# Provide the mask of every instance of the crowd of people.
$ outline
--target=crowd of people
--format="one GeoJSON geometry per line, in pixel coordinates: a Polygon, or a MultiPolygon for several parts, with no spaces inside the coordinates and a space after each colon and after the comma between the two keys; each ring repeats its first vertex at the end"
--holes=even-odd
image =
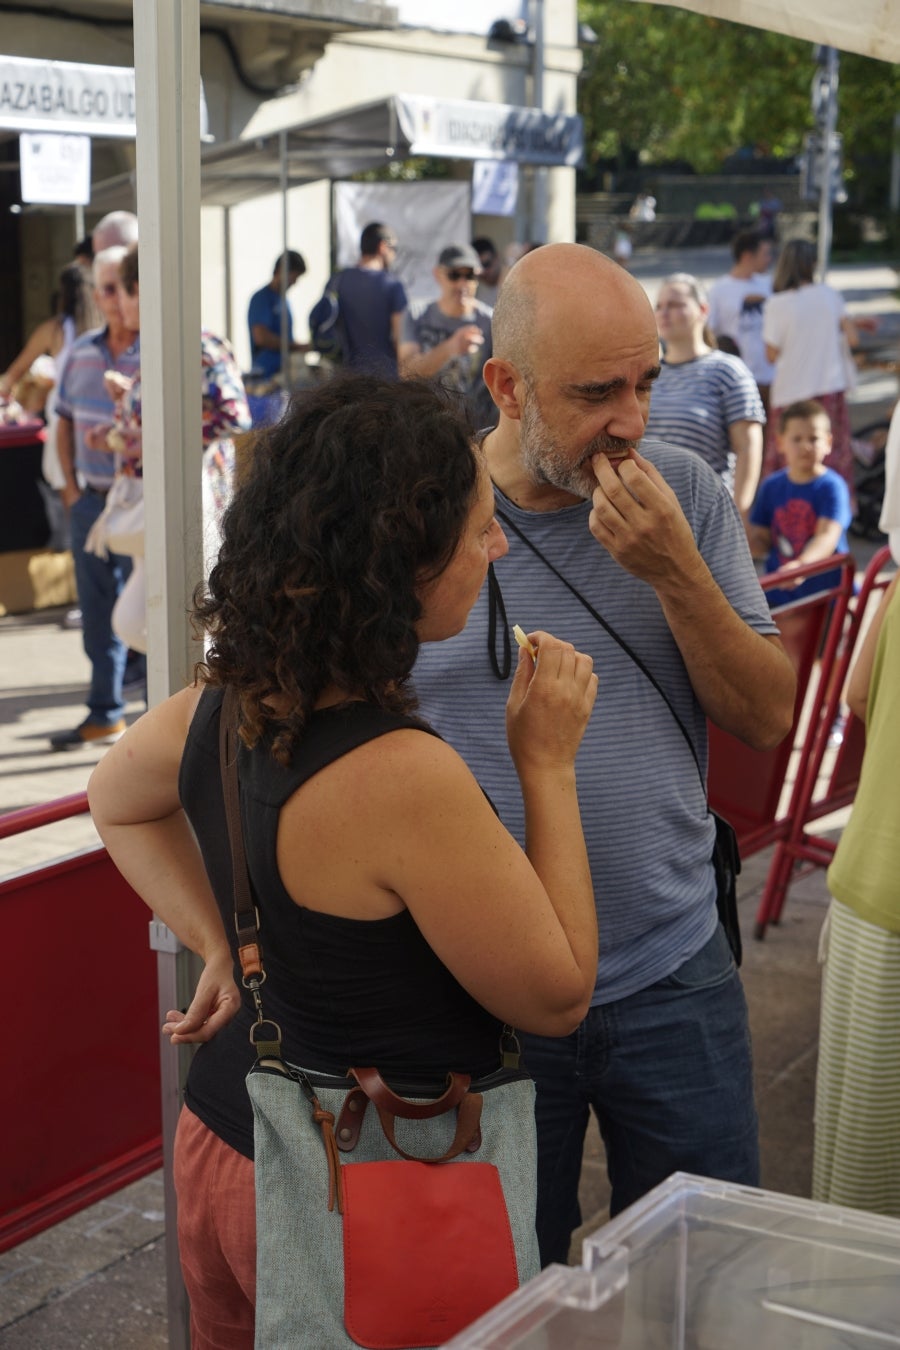
{"type": "MultiPolygon", "coordinates": [[[[223,792],[214,764],[226,689],[239,693],[239,768],[253,895],[273,958],[266,992],[292,1061],[327,1076],[370,1062],[401,1082],[453,1069],[489,1074],[504,1023],[517,1026],[536,1093],[535,1225],[541,1263],[566,1261],[579,1217],[578,1189],[587,1120],[597,1118],[605,1146],[614,1215],[677,1169],[755,1186],[760,1175],[751,1047],[742,984],[718,909],[715,832],[704,779],[709,721],[757,750],[775,747],[792,726],[796,680],[771,608],[802,596],[790,573],[845,547],[850,511],[835,353],[857,337],[832,291],[814,282],[799,240],[784,244],[771,288],[772,239],[757,229],[736,236],[733,269],[706,293],[695,277],[679,272],[664,280],[654,307],[626,266],[580,244],[523,246],[509,263],[487,237],[437,248],[434,298],[411,300],[393,270],[399,240],[389,225],[373,221],[361,232],[359,261],[329,278],[344,369],[294,396],[282,420],[257,434],[245,478],[236,490],[228,439],[250,423],[239,375],[228,345],[204,332],[204,443],[220,445],[219,534],[193,608],[207,645],[193,684],[125,729],[122,681],[128,651],[114,614],[141,563],[83,548],[118,474],[140,474],[142,447],[137,254],[133,239],[94,237],[93,294],[103,325],[70,339],[55,391],[56,438],[92,679],[85,722],[56,739],[60,747],[118,740],[91,777],[90,804],[103,841],[131,885],[205,965],[189,1008],[170,1011],[163,1029],[173,1044],[198,1043],[177,1138],[179,1230],[196,1347],[252,1348],[255,1317],[254,1134],[244,1079],[254,1060],[247,1032],[258,1013],[237,964],[223,792]],[[763,595],[751,553],[785,574],[782,592],[763,595]],[[823,357],[794,350],[807,323],[815,326],[823,357]],[[526,621],[532,650],[512,655],[511,626],[526,621]],[[780,460],[763,460],[764,427],[780,460]]],[[[833,925],[829,1025],[839,1027],[853,970],[896,958],[896,905],[859,895],[842,851],[836,864],[833,925]]],[[[286,292],[306,263],[289,251],[249,307],[254,363],[272,376],[295,343],[286,292]]],[[[889,719],[894,602],[865,652],[859,707],[889,719]]],[[[822,1147],[816,1182],[825,1195],[842,1147],[838,1050],[820,1088],[822,1147]]],[[[889,770],[868,770],[874,793],[889,770]]]]}

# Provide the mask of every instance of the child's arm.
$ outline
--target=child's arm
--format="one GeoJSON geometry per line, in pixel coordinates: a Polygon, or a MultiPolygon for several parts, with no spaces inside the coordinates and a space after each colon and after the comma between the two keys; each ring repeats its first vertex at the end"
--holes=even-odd
{"type": "MultiPolygon", "coordinates": [[[[795,557],[782,563],[780,571],[793,571],[807,564],[826,559],[836,552],[843,528],[841,522],[823,517],[819,517],[816,522],[815,531],[807,543],[795,557]]],[[[788,588],[800,582],[786,582],[784,587],[788,588]]]]}
{"type": "Polygon", "coordinates": [[[771,531],[768,527],[750,522],[748,529],[748,536],[752,558],[765,559],[770,551],[772,544],[772,538],[771,531]]]}
{"type": "Polygon", "coordinates": [[[771,525],[772,521],[771,490],[772,475],[762,479],[757,496],[744,520],[750,551],[753,558],[765,560],[772,548],[772,536],[771,525]]]}

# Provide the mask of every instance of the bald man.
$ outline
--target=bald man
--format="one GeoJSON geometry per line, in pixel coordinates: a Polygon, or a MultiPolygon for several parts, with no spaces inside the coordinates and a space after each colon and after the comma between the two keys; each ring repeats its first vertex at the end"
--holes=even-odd
{"type": "Polygon", "coordinates": [[[497,515],[509,538],[510,551],[486,585],[462,635],[421,650],[413,675],[423,715],[463,754],[509,828],[525,843],[528,824],[502,730],[511,668],[510,625],[553,630],[594,657],[601,693],[578,758],[578,787],[600,921],[600,960],[593,1006],[578,1032],[562,1040],[523,1036],[526,1064],[536,1079],[539,1150],[538,1229],[543,1262],[566,1262],[572,1233],[579,1223],[578,1185],[588,1114],[595,1111],[606,1148],[614,1214],[677,1169],[757,1185],[758,1149],[746,1004],[727,939],[717,917],[713,826],[706,799],[707,718],[758,749],[775,746],[790,728],[796,680],[755,575],[740,517],[720,480],[698,456],[672,445],[642,441],[660,357],[653,311],[640,285],[615,262],[584,246],[550,244],[522,258],[510,272],[493,313],[493,354],[483,373],[500,418],[482,444],[496,487],[497,515]],[[645,670],[611,637],[608,626],[632,649],[645,670]]]}
{"type": "Polygon", "coordinates": [[[106,214],[95,226],[92,232],[92,244],[95,255],[110,247],[122,246],[128,248],[138,242],[138,219],[132,212],[117,210],[106,214]]]}

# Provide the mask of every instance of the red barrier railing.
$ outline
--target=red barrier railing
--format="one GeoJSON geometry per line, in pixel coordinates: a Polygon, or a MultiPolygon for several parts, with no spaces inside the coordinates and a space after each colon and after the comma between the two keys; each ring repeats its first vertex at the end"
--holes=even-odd
{"type": "Polygon", "coordinates": [[[887,546],[874,555],[866,570],[857,595],[852,597],[836,638],[834,660],[824,669],[821,681],[822,695],[808,730],[788,814],[788,828],[776,846],[757,913],[755,935],[762,939],[768,924],[779,922],[795,865],[805,863],[817,867],[828,867],[837,844],[824,836],[811,834],[807,827],[813,822],[852,803],[855,797],[865,745],[865,727],[852,713],[848,716],[841,743],[829,768],[825,768],[830,733],[840,711],[842,695],[870,600],[890,583],[891,574],[881,574],[892,558],[887,546]]]}
{"type": "MultiPolygon", "coordinates": [[[[712,807],[731,822],[737,833],[741,855],[746,857],[770,845],[788,833],[793,805],[780,809],[794,755],[803,763],[811,750],[810,729],[817,724],[828,680],[821,674],[832,669],[855,579],[855,565],[850,555],[842,555],[792,571],[791,578],[801,579],[837,570],[836,584],[772,612],[798,677],[792,728],[780,745],[769,751],[756,751],[710,723],[709,756],[709,796],[712,807]]],[[[764,591],[784,582],[783,574],[776,573],[762,579],[764,591]]]]}
{"type": "MultiPolygon", "coordinates": [[[[0,1113],[5,1165],[0,1171],[0,1252],[5,1250],[162,1165],[156,956],[148,944],[148,911],[115,868],[104,850],[98,848],[0,881],[0,920],[9,975],[6,1025],[0,1051],[0,1113]]],[[[87,811],[84,793],[0,816],[0,839],[87,811]]]]}

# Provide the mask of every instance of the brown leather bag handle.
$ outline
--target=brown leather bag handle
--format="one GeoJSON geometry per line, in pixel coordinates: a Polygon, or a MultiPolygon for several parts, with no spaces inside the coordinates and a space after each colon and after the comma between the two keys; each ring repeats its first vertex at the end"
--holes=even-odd
{"type": "Polygon", "coordinates": [[[448,1074],[448,1087],[440,1097],[430,1102],[413,1102],[396,1094],[384,1081],[377,1069],[373,1067],[358,1068],[354,1067],[348,1070],[348,1077],[353,1077],[376,1107],[407,1119],[424,1119],[436,1117],[458,1106],[465,1096],[471,1083],[471,1075],[454,1072],[448,1074]]]}
{"type": "Polygon", "coordinates": [[[471,1076],[464,1074],[450,1073],[448,1088],[441,1097],[431,1102],[411,1102],[392,1091],[375,1068],[351,1068],[348,1073],[360,1086],[351,1090],[337,1123],[336,1136],[338,1147],[343,1151],[351,1151],[358,1139],[366,1106],[369,1100],[375,1105],[384,1134],[393,1149],[406,1160],[433,1163],[448,1162],[464,1151],[475,1152],[481,1145],[480,1123],[483,1100],[482,1094],[468,1092],[471,1076]],[[454,1136],[447,1150],[441,1155],[424,1157],[406,1152],[397,1142],[395,1134],[395,1116],[410,1119],[433,1118],[457,1107],[457,1118],[454,1136]]]}

